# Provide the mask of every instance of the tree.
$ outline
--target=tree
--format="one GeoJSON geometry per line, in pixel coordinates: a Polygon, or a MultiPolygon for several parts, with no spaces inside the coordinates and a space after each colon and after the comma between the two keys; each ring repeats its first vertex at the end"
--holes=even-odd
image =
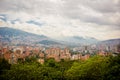
{"type": "Polygon", "coordinates": [[[88,60],[84,62],[74,62],[73,66],[66,72],[66,77],[71,79],[80,80],[80,79],[83,80],[89,80],[87,79],[94,80],[101,80],[102,79],[105,72],[109,64],[108,62],[107,64],[108,58],[106,57],[99,56],[95,56],[93,57],[88,60]]]}
{"type": "Polygon", "coordinates": [[[109,59],[109,65],[108,69],[105,74],[104,76],[104,80],[120,80],[120,55],[114,57],[112,56],[110,56],[109,59]]]}
{"type": "Polygon", "coordinates": [[[11,66],[8,62],[8,61],[4,59],[0,59],[0,80],[4,80],[4,75],[2,75],[7,73],[7,70],[9,70],[11,66]]]}
{"type": "Polygon", "coordinates": [[[0,73],[1,75],[4,71],[9,70],[11,65],[8,63],[8,61],[3,58],[4,59],[0,59],[0,73]]]}

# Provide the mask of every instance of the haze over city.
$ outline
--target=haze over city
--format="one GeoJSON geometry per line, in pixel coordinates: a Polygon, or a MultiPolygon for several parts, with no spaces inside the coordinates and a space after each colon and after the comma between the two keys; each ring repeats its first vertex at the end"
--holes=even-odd
{"type": "Polygon", "coordinates": [[[18,29],[32,33],[38,34],[40,35],[44,35],[54,39],[60,39],[65,37],[76,36],[89,37],[93,37],[99,40],[103,40],[120,38],[120,0],[75,0],[0,0],[0,27],[8,27],[18,29]]]}

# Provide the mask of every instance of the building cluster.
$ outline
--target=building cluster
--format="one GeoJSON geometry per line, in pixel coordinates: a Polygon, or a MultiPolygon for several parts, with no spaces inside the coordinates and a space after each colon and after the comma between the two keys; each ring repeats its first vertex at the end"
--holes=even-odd
{"type": "Polygon", "coordinates": [[[67,48],[62,49],[60,48],[46,48],[48,49],[37,47],[36,48],[30,47],[26,47],[20,46],[22,47],[0,47],[0,58],[6,58],[4,59],[8,60],[9,63],[14,64],[18,62],[20,60],[25,61],[27,57],[28,58],[33,57],[37,58],[40,63],[43,64],[45,60],[45,59],[49,59],[52,58],[56,60],[54,61],[58,61],[57,62],[61,60],[61,59],[68,60],[76,60],[80,59],[85,60],[89,58],[91,56],[88,54],[84,55],[84,56],[80,54],[76,54],[75,56],[75,54],[71,54],[69,49],[67,48]]]}
{"type": "Polygon", "coordinates": [[[24,62],[26,58],[29,57],[35,56],[39,54],[40,53],[39,49],[30,47],[0,47],[0,58],[6,58],[4,59],[8,60],[9,63],[14,64],[18,62],[18,60],[23,60],[24,62]]]}
{"type": "Polygon", "coordinates": [[[59,48],[50,48],[45,50],[46,56],[46,58],[53,58],[57,61],[60,61],[62,59],[70,59],[71,57],[71,53],[70,53],[68,48],[63,49],[63,50],[59,48]]]}
{"type": "Polygon", "coordinates": [[[79,54],[75,54],[71,56],[71,60],[86,60],[90,58],[90,54],[84,54],[86,55],[79,54]]]}
{"type": "Polygon", "coordinates": [[[92,46],[86,46],[80,47],[76,48],[78,47],[72,49],[73,53],[72,53],[70,49],[68,48],[60,49],[62,48],[54,47],[48,48],[38,47],[18,46],[11,46],[7,47],[9,46],[6,47],[0,46],[0,58],[6,58],[4,59],[8,60],[9,63],[14,64],[18,62],[19,60],[26,61],[26,58],[30,58],[33,57],[37,58],[40,63],[43,64],[45,61],[45,59],[49,59],[51,58],[56,59],[54,60],[58,62],[62,59],[67,60],[88,60],[86,59],[90,58],[91,55],[93,55],[93,53],[103,56],[106,56],[110,54],[111,53],[113,55],[118,55],[120,52],[120,45],[115,47],[109,47],[111,46],[105,47],[100,47],[100,46],[98,47],[94,45],[92,46]],[[74,53],[75,52],[77,51],[77,53],[74,53]],[[113,54],[114,53],[116,54],[113,54]]]}

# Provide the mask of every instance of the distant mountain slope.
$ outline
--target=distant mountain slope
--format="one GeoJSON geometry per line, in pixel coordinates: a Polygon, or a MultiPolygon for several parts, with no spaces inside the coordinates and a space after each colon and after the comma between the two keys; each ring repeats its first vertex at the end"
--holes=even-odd
{"type": "Polygon", "coordinates": [[[90,37],[85,37],[87,38],[77,36],[74,36],[70,37],[66,37],[61,40],[68,43],[72,43],[77,45],[78,44],[86,45],[87,44],[93,44],[98,42],[98,40],[94,38],[90,37]]]}
{"type": "Polygon", "coordinates": [[[110,45],[116,45],[120,44],[120,39],[108,39],[110,40],[106,40],[99,42],[99,44],[110,45]]]}
{"type": "Polygon", "coordinates": [[[46,38],[48,37],[42,35],[38,35],[30,33],[16,29],[5,27],[0,27],[0,35],[4,37],[9,36],[7,37],[18,36],[34,36],[37,37],[35,36],[39,37],[46,38]]]}
{"type": "Polygon", "coordinates": [[[5,27],[0,27],[0,42],[4,43],[8,43],[10,45],[16,45],[23,44],[27,45],[25,44],[29,45],[33,44],[37,44],[48,45],[46,46],[51,45],[63,45],[74,46],[72,45],[76,46],[85,45],[92,44],[96,44],[96,43],[100,44],[109,45],[113,45],[120,44],[120,39],[114,39],[102,41],[98,41],[97,39],[90,37],[83,37],[75,36],[69,37],[65,37],[61,40],[55,40],[43,35],[38,35],[30,33],[16,29],[5,27]]]}
{"type": "Polygon", "coordinates": [[[43,40],[38,43],[46,45],[52,45],[50,44],[54,45],[58,45],[56,44],[60,45],[60,43],[55,41],[49,40],[43,40]]]}
{"type": "Polygon", "coordinates": [[[36,44],[34,43],[39,42],[43,40],[49,40],[50,42],[51,39],[43,35],[38,35],[34,34],[19,30],[11,28],[5,27],[0,27],[0,41],[2,42],[6,42],[12,44],[36,44]]]}

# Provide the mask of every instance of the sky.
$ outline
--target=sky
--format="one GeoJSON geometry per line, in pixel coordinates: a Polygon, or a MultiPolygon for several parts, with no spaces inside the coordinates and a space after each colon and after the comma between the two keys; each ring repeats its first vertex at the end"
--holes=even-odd
{"type": "Polygon", "coordinates": [[[8,27],[18,29],[29,32],[50,37],[54,39],[60,39],[66,37],[76,36],[89,37],[93,37],[99,40],[104,40],[111,39],[120,38],[120,0],[0,0],[0,27],[8,27]]]}

